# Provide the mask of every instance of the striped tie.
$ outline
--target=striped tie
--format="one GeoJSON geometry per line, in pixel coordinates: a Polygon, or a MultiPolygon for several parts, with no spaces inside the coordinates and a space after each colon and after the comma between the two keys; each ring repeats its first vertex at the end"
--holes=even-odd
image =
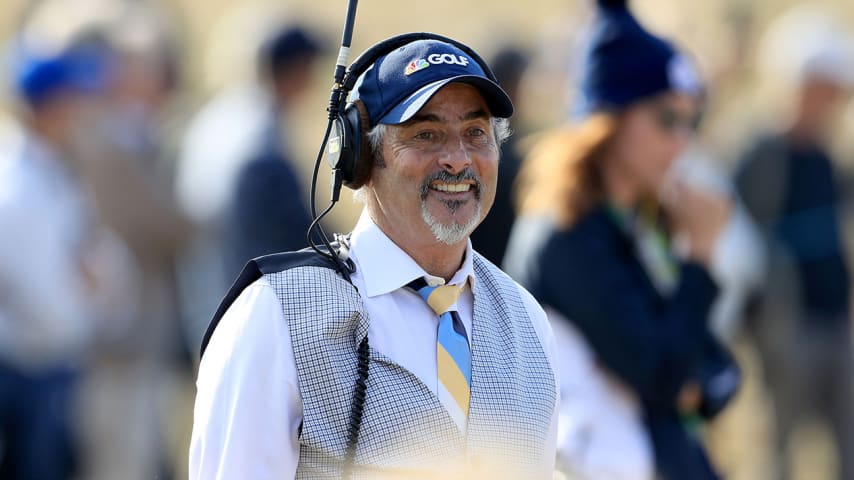
{"type": "Polygon", "coordinates": [[[407,285],[418,293],[439,316],[437,348],[438,386],[438,397],[460,429],[465,431],[470,399],[471,369],[471,356],[467,336],[458,313],[454,308],[461,291],[462,285],[429,286],[423,278],[419,278],[407,285]]]}

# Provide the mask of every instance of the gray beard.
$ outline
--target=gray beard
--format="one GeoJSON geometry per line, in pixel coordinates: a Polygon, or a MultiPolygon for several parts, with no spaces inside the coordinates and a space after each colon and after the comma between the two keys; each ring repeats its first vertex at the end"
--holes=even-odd
{"type": "MultiPolygon", "coordinates": [[[[479,179],[469,167],[455,175],[450,174],[443,170],[437,172],[425,179],[421,187],[421,210],[422,218],[430,228],[434,236],[439,242],[451,245],[456,244],[466,239],[480,222],[482,216],[481,205],[481,184],[479,179]],[[470,220],[465,223],[453,222],[449,225],[441,224],[429,211],[426,203],[429,193],[429,185],[436,180],[448,182],[460,182],[472,179],[475,183],[475,200],[477,204],[477,210],[470,220]]],[[[453,215],[464,202],[460,201],[445,201],[444,203],[453,215]]]]}
{"type": "MultiPolygon", "coordinates": [[[[430,213],[427,207],[426,201],[422,200],[421,205],[421,211],[422,217],[425,222],[430,228],[434,236],[439,242],[450,245],[456,244],[468,238],[479,223],[482,215],[480,202],[477,200],[477,209],[474,215],[465,223],[460,223],[455,221],[450,224],[443,224],[430,213]]],[[[459,205],[447,205],[455,212],[459,205]]]]}

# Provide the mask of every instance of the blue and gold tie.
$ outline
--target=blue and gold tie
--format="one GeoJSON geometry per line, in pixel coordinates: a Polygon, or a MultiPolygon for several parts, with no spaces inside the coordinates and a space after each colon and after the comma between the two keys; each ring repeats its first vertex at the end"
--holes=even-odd
{"type": "Polygon", "coordinates": [[[471,367],[471,354],[465,329],[455,308],[463,285],[452,285],[430,286],[420,277],[407,285],[417,292],[439,317],[437,344],[438,397],[462,432],[465,431],[470,401],[471,367]]]}

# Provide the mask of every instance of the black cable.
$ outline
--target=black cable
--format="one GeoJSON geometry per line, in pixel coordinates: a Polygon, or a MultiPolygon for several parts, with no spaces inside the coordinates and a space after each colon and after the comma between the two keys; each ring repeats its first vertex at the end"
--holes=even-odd
{"type": "Polygon", "coordinates": [[[313,220],[306,234],[307,240],[310,247],[318,254],[332,261],[336,264],[338,272],[349,282],[350,278],[351,268],[337,256],[337,250],[333,248],[320,222],[331,210],[334,206],[338,199],[338,193],[340,190],[340,173],[335,172],[335,185],[333,185],[333,194],[330,203],[324,211],[319,215],[317,214],[316,201],[316,194],[317,180],[322,159],[334,121],[329,120],[327,126],[321,145],[318,152],[313,170],[309,201],[311,213],[313,220]],[[318,247],[314,240],[313,235],[315,231],[319,234],[320,239],[327,250],[325,252],[318,247]]]}
{"type": "Polygon", "coordinates": [[[369,372],[369,346],[367,334],[359,344],[357,355],[358,355],[357,378],[354,390],[348,427],[348,432],[343,473],[341,478],[348,479],[352,477],[356,448],[364,410],[369,372]]]}
{"type": "MultiPolygon", "coordinates": [[[[316,199],[316,189],[318,176],[323,154],[326,148],[333,124],[333,119],[329,118],[325,132],[314,165],[311,184],[309,201],[312,218],[317,219],[316,206],[315,197],[316,199]]],[[[307,237],[310,245],[313,244],[311,237],[312,228],[310,227],[307,233],[307,237]]]]}
{"type": "MultiPolygon", "coordinates": [[[[326,234],[319,222],[333,208],[334,204],[330,204],[323,212],[313,220],[309,228],[310,230],[316,230],[319,234],[322,243],[327,249],[330,247],[330,243],[326,234]]],[[[332,260],[332,257],[335,257],[331,250],[324,251],[318,247],[313,238],[309,238],[310,247],[319,254],[324,256],[332,260]]]]}
{"type": "Polygon", "coordinates": [[[350,258],[342,258],[339,254],[339,248],[333,247],[319,223],[334,207],[335,202],[331,202],[325,210],[314,220],[309,228],[309,238],[312,232],[315,228],[319,233],[323,244],[326,248],[325,252],[316,245],[311,237],[309,240],[310,247],[318,254],[323,256],[336,264],[336,269],[346,281],[352,284],[350,276],[355,270],[355,266],[350,258]]]}

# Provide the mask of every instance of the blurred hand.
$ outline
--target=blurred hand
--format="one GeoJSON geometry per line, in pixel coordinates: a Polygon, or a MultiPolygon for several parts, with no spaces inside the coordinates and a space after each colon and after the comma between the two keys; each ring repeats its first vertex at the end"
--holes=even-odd
{"type": "Polygon", "coordinates": [[[684,415],[690,415],[695,413],[699,410],[702,399],[702,391],[698,383],[694,381],[691,381],[682,386],[682,387],[677,398],[677,408],[679,412],[684,415]]]}
{"type": "Polygon", "coordinates": [[[716,239],[729,220],[733,205],[729,198],[688,184],[683,181],[677,179],[668,185],[662,195],[662,205],[671,217],[677,238],[677,246],[682,246],[681,250],[688,259],[700,262],[708,266],[711,260],[716,239]]]}

